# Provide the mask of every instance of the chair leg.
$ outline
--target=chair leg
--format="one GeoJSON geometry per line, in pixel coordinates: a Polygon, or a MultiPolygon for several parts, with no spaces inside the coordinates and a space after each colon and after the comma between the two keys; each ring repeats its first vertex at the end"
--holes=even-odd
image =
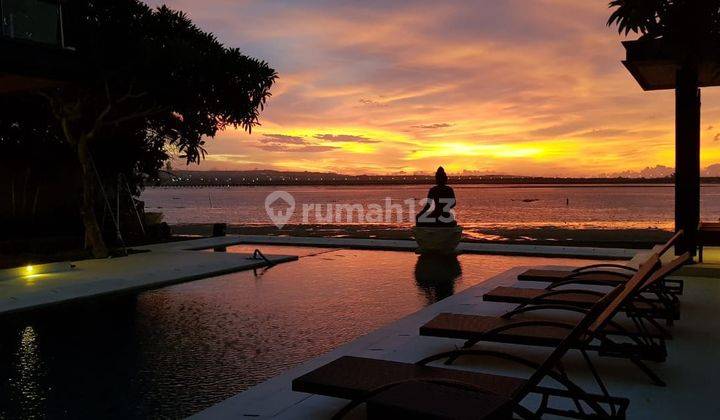
{"type": "Polygon", "coordinates": [[[642,371],[648,376],[655,385],[663,387],[668,386],[665,382],[642,361],[636,358],[631,358],[630,361],[636,365],[642,371]]]}

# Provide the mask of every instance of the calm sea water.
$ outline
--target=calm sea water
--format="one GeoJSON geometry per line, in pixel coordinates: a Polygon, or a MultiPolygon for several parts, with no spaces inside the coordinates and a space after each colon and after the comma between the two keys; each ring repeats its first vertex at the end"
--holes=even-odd
{"type": "MultiPolygon", "coordinates": [[[[29,318],[0,323],[0,419],[31,418],[115,419],[140,418],[182,418],[208,407],[299,364],[517,265],[581,264],[589,261],[499,256],[464,255],[448,259],[421,258],[414,253],[280,247],[262,247],[266,253],[301,255],[301,260],[254,272],[241,272],[145,292],[120,300],[101,300],[90,306],[76,305],[29,318]]],[[[228,252],[251,252],[254,247],[231,247],[228,252]]]]}
{"type": "MultiPolygon", "coordinates": [[[[671,229],[673,225],[674,205],[674,191],[672,185],[596,186],[550,186],[544,185],[514,186],[461,185],[455,187],[458,202],[457,218],[465,227],[533,227],[560,226],[566,228],[656,228],[671,229]]],[[[360,204],[366,209],[372,204],[385,206],[386,199],[408,211],[405,200],[425,198],[427,186],[373,186],[367,187],[301,186],[295,187],[162,188],[147,188],[142,197],[148,210],[163,212],[168,223],[173,224],[197,223],[272,224],[265,208],[265,198],[273,192],[280,190],[290,193],[296,201],[296,209],[287,224],[294,224],[303,222],[303,205],[314,204],[328,205],[349,204],[360,204]]],[[[717,220],[720,216],[720,185],[709,185],[702,188],[702,219],[717,220]]],[[[340,223],[368,223],[368,219],[347,221],[344,216],[340,223]]],[[[314,222],[315,211],[310,210],[310,222],[314,222]]],[[[322,207],[321,216],[327,216],[326,207],[322,207]]]]}

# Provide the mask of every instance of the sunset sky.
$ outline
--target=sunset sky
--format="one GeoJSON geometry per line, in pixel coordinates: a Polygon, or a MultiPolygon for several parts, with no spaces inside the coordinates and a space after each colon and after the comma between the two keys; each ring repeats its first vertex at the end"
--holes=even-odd
{"type": "MultiPolygon", "coordinates": [[[[588,176],[641,170],[647,167],[674,166],[674,92],[643,92],[620,63],[625,53],[616,30],[605,25],[608,15],[607,0],[469,0],[465,1],[293,0],[149,0],[150,5],[163,4],[186,11],[199,26],[216,34],[223,43],[265,60],[278,71],[280,77],[261,120],[262,124],[250,136],[240,130],[228,130],[208,142],[209,155],[199,169],[265,169],[327,171],[375,174],[429,172],[442,163],[451,173],[471,172],[528,175],[588,176]]],[[[703,96],[702,166],[720,163],[720,90],[706,89],[703,96]]]]}

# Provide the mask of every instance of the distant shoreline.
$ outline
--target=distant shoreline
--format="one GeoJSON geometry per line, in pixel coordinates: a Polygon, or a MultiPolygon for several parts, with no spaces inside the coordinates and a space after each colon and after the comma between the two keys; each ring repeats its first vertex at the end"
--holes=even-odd
{"type": "MultiPolygon", "coordinates": [[[[430,175],[348,175],[331,173],[260,171],[175,171],[161,173],[158,179],[151,180],[147,185],[168,187],[223,186],[335,186],[407,185],[426,185],[434,183],[434,177],[430,175]]],[[[451,175],[451,185],[489,185],[512,186],[546,185],[553,186],[618,186],[651,185],[661,186],[674,185],[674,177],[654,178],[602,177],[584,178],[560,177],[529,177],[510,175],[451,175]]],[[[706,185],[720,184],[720,177],[704,177],[701,182],[706,185]]]]}
{"type": "MultiPolygon", "coordinates": [[[[461,186],[479,186],[503,188],[532,188],[555,187],[580,188],[627,187],[674,187],[674,182],[665,180],[629,180],[605,181],[595,180],[586,182],[574,181],[544,181],[540,182],[508,181],[499,182],[495,181],[469,181],[457,179],[453,179],[450,184],[461,186]]],[[[275,181],[250,183],[234,182],[182,182],[174,183],[170,182],[150,183],[145,187],[175,188],[214,187],[243,187],[266,186],[331,186],[335,187],[352,186],[402,186],[431,185],[435,182],[431,180],[424,181],[402,182],[393,181],[379,182],[289,182],[275,181]]],[[[700,186],[711,186],[720,185],[720,178],[703,179],[700,186]]]]}
{"type": "MultiPolygon", "coordinates": [[[[457,188],[469,187],[492,188],[546,188],[550,187],[557,188],[605,188],[609,187],[620,188],[644,187],[649,188],[672,188],[675,184],[667,183],[607,183],[603,184],[561,183],[530,183],[526,184],[518,183],[461,183],[451,183],[457,188]]],[[[147,185],[146,188],[216,188],[239,187],[261,187],[265,186],[300,187],[321,187],[325,186],[330,187],[349,187],[418,186],[433,185],[429,183],[383,184],[363,184],[359,183],[347,184],[321,184],[317,183],[293,184],[272,183],[262,184],[203,184],[181,185],[147,185]]],[[[720,182],[703,182],[701,186],[720,186],[720,182]]]]}

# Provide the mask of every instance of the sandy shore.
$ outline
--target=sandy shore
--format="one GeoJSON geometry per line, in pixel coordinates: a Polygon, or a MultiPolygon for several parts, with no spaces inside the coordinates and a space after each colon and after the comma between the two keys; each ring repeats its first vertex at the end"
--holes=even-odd
{"type": "MultiPolygon", "coordinates": [[[[464,240],[472,242],[492,242],[603,247],[648,248],[655,244],[664,242],[671,236],[671,232],[660,229],[572,229],[559,226],[547,226],[530,228],[522,227],[518,228],[498,227],[466,228],[464,232],[464,240]]],[[[228,225],[227,233],[233,234],[319,237],[342,237],[388,239],[412,239],[411,226],[386,225],[289,225],[279,229],[273,225],[228,225]]],[[[212,230],[212,224],[194,224],[190,225],[175,225],[171,227],[174,234],[189,235],[209,235],[212,230]]]]}

